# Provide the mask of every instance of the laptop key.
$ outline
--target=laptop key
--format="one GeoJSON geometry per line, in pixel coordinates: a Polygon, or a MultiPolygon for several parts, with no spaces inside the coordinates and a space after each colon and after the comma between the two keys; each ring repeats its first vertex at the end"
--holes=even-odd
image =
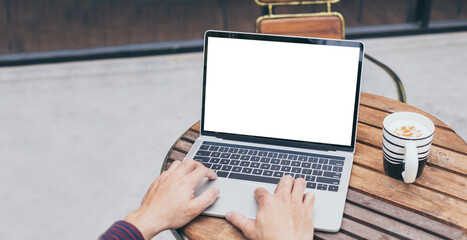
{"type": "Polygon", "coordinates": [[[245,161],[241,161],[240,164],[240,166],[243,166],[248,167],[250,163],[250,162],[245,161]]]}
{"type": "Polygon", "coordinates": [[[275,177],[281,178],[284,174],[283,172],[275,171],[273,175],[275,177]]]}
{"type": "Polygon", "coordinates": [[[272,152],[268,154],[268,157],[274,158],[278,156],[278,153],[274,153],[272,152]]]}
{"type": "Polygon", "coordinates": [[[238,160],[231,160],[230,163],[230,165],[235,166],[239,165],[240,161],[238,160]]]}
{"type": "Polygon", "coordinates": [[[328,191],[332,191],[337,192],[338,190],[338,186],[330,185],[328,187],[328,191]]]}
{"type": "Polygon", "coordinates": [[[230,158],[231,154],[227,153],[222,153],[220,157],[223,158],[230,158]]]}
{"type": "Polygon", "coordinates": [[[290,155],[289,154],[288,159],[293,160],[297,160],[298,158],[298,156],[296,155],[290,155]]]}
{"type": "Polygon", "coordinates": [[[248,153],[248,155],[254,155],[252,156],[257,155],[258,151],[256,150],[249,150],[248,153]]]}
{"type": "Polygon", "coordinates": [[[301,178],[305,179],[305,175],[301,174],[295,174],[294,178],[296,179],[301,178]]]}
{"type": "Polygon", "coordinates": [[[309,182],[314,182],[316,178],[315,176],[307,176],[306,175],[305,180],[309,182]]]}
{"type": "Polygon", "coordinates": [[[240,159],[240,155],[238,154],[232,154],[231,157],[231,159],[240,159]]]}
{"type": "Polygon", "coordinates": [[[259,168],[260,164],[261,163],[256,162],[252,162],[250,165],[250,167],[255,168],[259,168]]]}
{"type": "Polygon", "coordinates": [[[302,174],[309,175],[313,174],[312,173],[312,170],[310,169],[302,169],[302,174]]]}
{"type": "Polygon", "coordinates": [[[273,172],[274,171],[268,170],[264,170],[262,175],[265,176],[272,176],[273,172]]]}
{"type": "Polygon", "coordinates": [[[250,157],[252,156],[247,155],[243,155],[239,158],[242,160],[250,160],[250,157]]]}
{"type": "Polygon", "coordinates": [[[288,155],[287,154],[279,153],[278,156],[278,158],[282,159],[286,159],[288,155]]]}
{"type": "Polygon", "coordinates": [[[290,160],[281,160],[281,165],[290,165],[290,160]]]}
{"type": "Polygon", "coordinates": [[[307,161],[308,159],[308,157],[306,156],[299,156],[298,159],[300,161],[307,161]]]}
{"type": "Polygon", "coordinates": [[[207,162],[211,159],[209,157],[197,156],[196,157],[195,155],[194,160],[196,160],[200,162],[207,162]]]}
{"type": "Polygon", "coordinates": [[[211,167],[212,170],[220,170],[222,166],[218,164],[213,164],[211,167]]]}
{"type": "Polygon", "coordinates": [[[290,166],[282,166],[281,169],[281,171],[288,172],[292,169],[291,168],[290,166]]]}
{"type": "Polygon", "coordinates": [[[219,147],[217,146],[211,146],[209,149],[209,150],[214,151],[218,151],[219,147]]]}
{"type": "Polygon", "coordinates": [[[268,163],[270,162],[270,158],[264,157],[262,158],[261,158],[260,162],[267,163],[268,163]]]}
{"type": "Polygon", "coordinates": [[[251,157],[250,161],[258,162],[260,159],[260,157],[254,156],[252,157],[251,157]]]}
{"type": "Polygon", "coordinates": [[[236,166],[232,168],[232,172],[241,172],[242,168],[243,167],[240,167],[236,166]]]}
{"type": "Polygon", "coordinates": [[[311,182],[307,182],[306,188],[315,189],[316,187],[316,183],[311,182]]]}
{"type": "Polygon", "coordinates": [[[308,162],[313,163],[317,163],[318,162],[318,158],[314,157],[309,157],[308,162]]]}
{"type": "Polygon", "coordinates": [[[279,170],[280,169],[280,165],[271,165],[271,170],[279,170]]]}
{"type": "Polygon", "coordinates": [[[208,150],[210,146],[211,145],[208,145],[202,144],[199,149],[202,150],[208,150]]]}
{"type": "Polygon", "coordinates": [[[253,169],[251,168],[243,168],[242,173],[251,173],[253,169]]]}
{"type": "Polygon", "coordinates": [[[323,184],[317,184],[317,188],[315,189],[322,190],[327,190],[327,185],[323,184]]]}
{"type": "Polygon", "coordinates": [[[312,167],[312,169],[321,169],[322,165],[320,164],[313,164],[312,167]]]}
{"type": "Polygon", "coordinates": [[[291,166],[296,166],[294,167],[300,166],[300,162],[296,161],[291,161],[291,166]]]}
{"type": "Polygon", "coordinates": [[[219,163],[220,159],[221,158],[210,158],[212,159],[208,162],[213,163],[219,163]]]}
{"type": "Polygon", "coordinates": [[[263,169],[268,169],[272,166],[270,165],[272,164],[265,163],[261,164],[260,168],[263,169]]]}
{"type": "Polygon", "coordinates": [[[319,163],[324,164],[328,164],[328,159],[323,158],[319,158],[318,164],[319,163]]]}
{"type": "Polygon", "coordinates": [[[209,151],[207,151],[199,150],[196,155],[203,156],[210,156],[211,152],[209,151]]]}
{"type": "Polygon", "coordinates": [[[222,168],[223,171],[230,171],[232,168],[232,166],[228,165],[224,165],[222,168]]]}
{"type": "Polygon", "coordinates": [[[211,155],[211,157],[220,157],[221,153],[219,152],[212,152],[211,155]]]}
{"type": "Polygon", "coordinates": [[[322,177],[317,177],[316,182],[324,183],[328,184],[339,185],[340,180],[338,179],[334,179],[322,177]]]}
{"type": "Polygon", "coordinates": [[[220,164],[221,164],[225,165],[230,163],[230,160],[228,159],[221,159],[220,164]]]}
{"type": "Polygon", "coordinates": [[[344,165],[344,161],[332,160],[330,160],[329,163],[329,165],[342,166],[344,165]]]}
{"type": "Polygon", "coordinates": [[[271,162],[273,164],[279,164],[280,163],[280,159],[272,159],[271,162]]]}
{"type": "Polygon", "coordinates": [[[238,151],[238,149],[236,148],[231,148],[227,151],[230,153],[237,153],[238,151]]]}
{"type": "Polygon", "coordinates": [[[301,168],[293,167],[291,172],[296,173],[301,173],[301,168]]]}
{"type": "Polygon", "coordinates": [[[340,179],[341,177],[341,173],[331,172],[325,171],[323,174],[324,178],[325,177],[340,179]]]}
{"type": "Polygon", "coordinates": [[[227,177],[229,173],[224,171],[217,171],[217,175],[218,177],[222,177],[226,178],[227,177]]]}
{"type": "Polygon", "coordinates": [[[241,154],[247,154],[248,152],[248,150],[246,149],[239,149],[238,153],[241,154]]]}
{"type": "Polygon", "coordinates": [[[293,179],[294,175],[294,174],[289,172],[285,172],[287,173],[284,173],[284,175],[290,175],[293,179]]]}
{"type": "Polygon", "coordinates": [[[264,170],[258,169],[254,169],[252,173],[256,175],[261,175],[263,171],[264,170]]]}
{"type": "Polygon", "coordinates": [[[316,176],[322,176],[323,172],[322,170],[313,170],[313,173],[312,174],[316,176]]]}
{"type": "Polygon", "coordinates": [[[311,168],[311,163],[306,162],[302,162],[301,167],[306,168],[311,168]]]}
{"type": "Polygon", "coordinates": [[[228,152],[229,148],[225,147],[220,147],[218,151],[221,152],[228,152]]]}
{"type": "Polygon", "coordinates": [[[258,156],[264,157],[265,155],[266,157],[268,153],[264,151],[259,151],[258,156]]]}
{"type": "Polygon", "coordinates": [[[267,177],[255,175],[250,175],[239,173],[230,173],[229,178],[234,179],[244,180],[251,181],[269,183],[276,184],[278,183],[280,179],[276,178],[267,177]]]}

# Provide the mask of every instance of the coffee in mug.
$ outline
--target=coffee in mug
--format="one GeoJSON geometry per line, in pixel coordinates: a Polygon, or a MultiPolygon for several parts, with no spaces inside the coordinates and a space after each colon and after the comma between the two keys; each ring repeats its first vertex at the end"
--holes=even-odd
{"type": "Polygon", "coordinates": [[[424,116],[416,113],[408,112],[398,112],[387,116],[383,122],[383,155],[385,172],[390,176],[397,179],[402,180],[407,183],[411,183],[415,181],[416,177],[420,176],[426,163],[431,145],[435,127],[431,120],[424,116]]]}

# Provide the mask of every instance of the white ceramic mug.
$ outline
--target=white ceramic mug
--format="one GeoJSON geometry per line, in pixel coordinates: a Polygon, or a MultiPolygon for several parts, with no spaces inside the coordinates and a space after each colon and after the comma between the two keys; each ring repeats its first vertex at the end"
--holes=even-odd
{"type": "Polygon", "coordinates": [[[420,176],[427,160],[435,128],[433,122],[425,116],[416,113],[408,112],[398,112],[388,115],[383,122],[383,155],[385,172],[391,177],[402,180],[407,183],[411,183],[415,181],[416,177],[420,176]]]}

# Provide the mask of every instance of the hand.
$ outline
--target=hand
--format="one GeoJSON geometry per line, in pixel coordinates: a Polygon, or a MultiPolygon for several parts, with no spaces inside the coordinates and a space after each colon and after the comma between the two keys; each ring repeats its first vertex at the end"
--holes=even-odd
{"type": "Polygon", "coordinates": [[[219,189],[211,189],[196,198],[194,195],[194,189],[201,179],[208,177],[211,181],[217,178],[216,173],[212,170],[207,168],[200,163],[190,159],[183,162],[178,161],[174,161],[168,170],[162,173],[151,185],[148,191],[144,197],[140,208],[126,217],[125,221],[129,222],[136,226],[140,231],[145,239],[150,239],[162,231],[168,229],[180,228],[188,223],[216,200],[219,193],[219,189]]]}
{"type": "Polygon", "coordinates": [[[274,195],[269,194],[265,188],[257,188],[254,193],[259,205],[259,210],[255,220],[249,219],[237,212],[228,212],[225,218],[235,226],[241,230],[248,239],[313,239],[314,229],[312,216],[313,212],[313,206],[315,198],[313,193],[304,194],[306,183],[303,178],[299,178],[294,181],[291,176],[286,175],[279,182],[274,195]]]}

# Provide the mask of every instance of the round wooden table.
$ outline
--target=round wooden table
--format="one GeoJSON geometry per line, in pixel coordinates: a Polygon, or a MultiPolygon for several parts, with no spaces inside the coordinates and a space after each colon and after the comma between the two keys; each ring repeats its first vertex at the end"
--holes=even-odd
{"type": "MultiPolygon", "coordinates": [[[[467,239],[467,144],[449,126],[432,116],[412,106],[387,98],[366,93],[362,93],[361,98],[355,155],[341,230],[336,233],[315,232],[315,239],[356,239],[360,238],[373,239],[467,239]],[[436,127],[430,154],[423,174],[411,185],[389,177],[384,173],[382,151],[382,121],[388,114],[399,111],[409,111],[419,113],[428,117],[432,120],[436,127]]],[[[244,239],[242,233],[223,218],[200,216],[176,232],[184,238],[193,239],[244,239]]],[[[175,143],[169,151],[162,169],[167,169],[174,160],[183,160],[192,145],[199,136],[200,126],[199,122],[188,129],[175,143]]]]}

